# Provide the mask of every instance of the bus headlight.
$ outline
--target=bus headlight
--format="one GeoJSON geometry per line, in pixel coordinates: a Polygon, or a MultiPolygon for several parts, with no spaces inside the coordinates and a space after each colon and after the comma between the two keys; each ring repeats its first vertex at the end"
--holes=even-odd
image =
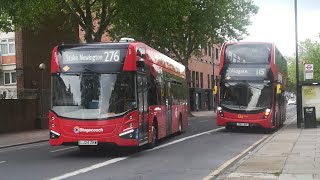
{"type": "Polygon", "coordinates": [[[268,118],[271,112],[271,110],[270,109],[266,109],[264,113],[263,118],[266,119],[268,118]]]}
{"type": "Polygon", "coordinates": [[[220,116],[223,117],[224,117],[223,111],[221,107],[218,107],[217,109],[220,116]]]}

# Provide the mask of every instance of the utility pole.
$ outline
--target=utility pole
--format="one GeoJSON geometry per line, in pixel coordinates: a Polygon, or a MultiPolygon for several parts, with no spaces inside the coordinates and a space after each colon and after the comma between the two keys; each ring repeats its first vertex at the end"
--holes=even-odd
{"type": "Polygon", "coordinates": [[[298,33],[297,12],[297,0],[294,1],[295,20],[295,42],[296,60],[296,94],[297,92],[296,96],[297,104],[296,108],[297,116],[297,128],[301,128],[301,119],[302,121],[301,112],[301,103],[302,105],[301,98],[301,94],[299,88],[299,64],[298,47],[298,33]]]}

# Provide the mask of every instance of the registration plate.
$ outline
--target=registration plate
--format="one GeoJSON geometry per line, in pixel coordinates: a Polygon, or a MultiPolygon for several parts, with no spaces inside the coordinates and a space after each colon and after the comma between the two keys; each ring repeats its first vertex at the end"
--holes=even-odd
{"type": "Polygon", "coordinates": [[[237,126],[249,126],[249,123],[237,123],[237,126]]]}
{"type": "Polygon", "coordinates": [[[98,145],[98,141],[96,140],[79,140],[78,143],[78,145],[98,145]]]}

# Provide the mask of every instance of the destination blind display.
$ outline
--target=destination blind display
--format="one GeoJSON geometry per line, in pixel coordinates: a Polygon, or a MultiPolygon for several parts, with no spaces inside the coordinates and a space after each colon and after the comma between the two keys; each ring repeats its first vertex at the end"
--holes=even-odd
{"type": "Polygon", "coordinates": [[[257,76],[263,77],[266,76],[267,72],[266,68],[228,68],[227,71],[227,76],[257,76]]]}
{"type": "Polygon", "coordinates": [[[107,50],[102,50],[98,49],[100,50],[94,50],[68,51],[63,51],[61,52],[63,64],[74,64],[91,63],[89,64],[96,63],[122,63],[123,61],[123,56],[124,58],[126,52],[121,52],[126,50],[113,49],[107,50]],[[124,55],[120,55],[123,54],[125,54],[124,55]]]}

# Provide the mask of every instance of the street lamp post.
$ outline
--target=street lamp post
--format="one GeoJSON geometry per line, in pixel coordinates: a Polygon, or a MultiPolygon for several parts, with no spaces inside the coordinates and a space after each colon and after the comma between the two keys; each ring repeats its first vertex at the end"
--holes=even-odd
{"type": "Polygon", "coordinates": [[[296,96],[297,104],[296,108],[297,116],[297,127],[300,128],[301,128],[301,103],[300,99],[301,95],[299,89],[299,65],[298,58],[299,60],[298,51],[298,33],[297,12],[297,0],[294,1],[295,19],[295,39],[296,63],[296,96]]]}
{"type": "Polygon", "coordinates": [[[41,129],[43,125],[42,126],[44,118],[44,114],[43,109],[44,111],[43,104],[44,106],[43,101],[43,99],[44,95],[43,97],[44,81],[44,70],[46,69],[46,65],[43,63],[42,62],[39,66],[39,68],[41,71],[41,85],[40,100],[40,107],[41,113],[40,120],[41,124],[40,122],[41,126],[40,124],[41,129]]]}

